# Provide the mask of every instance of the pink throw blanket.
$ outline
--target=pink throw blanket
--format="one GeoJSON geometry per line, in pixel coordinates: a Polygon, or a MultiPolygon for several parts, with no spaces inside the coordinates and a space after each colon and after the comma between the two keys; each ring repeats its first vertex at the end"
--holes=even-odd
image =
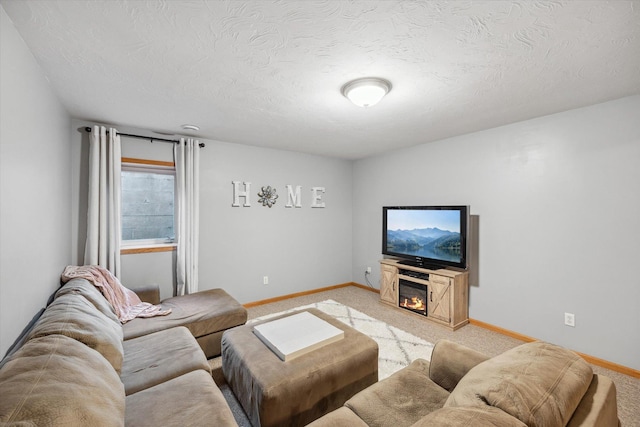
{"type": "Polygon", "coordinates": [[[109,271],[103,267],[92,265],[88,266],[67,266],[64,270],[61,277],[62,282],[65,283],[74,278],[82,278],[89,281],[98,288],[107,300],[113,307],[119,319],[123,324],[137,317],[152,317],[171,313],[171,309],[163,310],[160,306],[141,301],[139,297],[132,291],[123,286],[117,278],[109,271]]]}

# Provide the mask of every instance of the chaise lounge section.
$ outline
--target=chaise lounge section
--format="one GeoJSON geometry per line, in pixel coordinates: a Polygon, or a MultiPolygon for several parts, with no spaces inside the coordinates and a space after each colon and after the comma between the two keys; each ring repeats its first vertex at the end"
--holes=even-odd
{"type": "Polygon", "coordinates": [[[223,289],[214,289],[202,291],[192,294],[170,298],[160,301],[158,286],[131,289],[138,294],[143,301],[156,305],[160,305],[163,309],[172,309],[169,315],[149,318],[136,318],[124,324],[123,329],[124,340],[127,340],[174,327],[181,326],[187,327],[199,344],[208,359],[219,356],[221,352],[221,343],[222,335],[226,330],[247,323],[247,310],[241,305],[223,289]]]}

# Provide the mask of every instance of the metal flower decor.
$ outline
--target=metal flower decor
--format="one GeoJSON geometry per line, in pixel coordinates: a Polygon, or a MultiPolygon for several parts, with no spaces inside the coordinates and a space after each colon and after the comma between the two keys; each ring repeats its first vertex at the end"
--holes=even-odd
{"type": "Polygon", "coordinates": [[[276,189],[269,186],[263,186],[258,194],[259,198],[259,203],[262,203],[263,206],[267,206],[270,208],[275,204],[278,197],[276,193],[276,189]]]}

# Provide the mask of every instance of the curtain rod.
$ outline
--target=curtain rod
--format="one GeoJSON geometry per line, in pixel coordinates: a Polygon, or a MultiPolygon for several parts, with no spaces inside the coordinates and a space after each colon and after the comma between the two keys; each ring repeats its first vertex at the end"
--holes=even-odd
{"type": "MultiPolygon", "coordinates": [[[[171,143],[176,144],[180,142],[179,140],[168,139],[162,138],[151,137],[139,135],[123,133],[118,133],[118,135],[123,136],[135,138],[144,139],[150,140],[150,142],[154,142],[155,141],[171,143]]],[[[85,131],[90,133],[93,129],[90,127],[85,127],[85,131]]],[[[202,148],[206,147],[204,143],[200,142],[199,145],[202,148]]],[[[109,133],[108,129],[106,132],[109,133]]]]}

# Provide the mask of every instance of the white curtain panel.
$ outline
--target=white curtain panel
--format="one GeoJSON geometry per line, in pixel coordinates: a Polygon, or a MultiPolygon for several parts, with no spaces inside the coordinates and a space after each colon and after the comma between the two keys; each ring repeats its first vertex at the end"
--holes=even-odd
{"type": "Polygon", "coordinates": [[[188,139],[181,138],[180,142],[174,146],[174,155],[176,171],[176,225],[177,259],[176,263],[177,295],[183,295],[198,292],[199,256],[199,153],[200,149],[199,141],[190,138],[188,139]]]}
{"type": "Polygon", "coordinates": [[[90,135],[89,166],[89,184],[87,230],[87,236],[84,261],[85,265],[98,265],[107,269],[119,279],[120,273],[121,214],[121,148],[120,137],[115,129],[110,128],[108,133],[104,126],[94,126],[90,135]]]}

